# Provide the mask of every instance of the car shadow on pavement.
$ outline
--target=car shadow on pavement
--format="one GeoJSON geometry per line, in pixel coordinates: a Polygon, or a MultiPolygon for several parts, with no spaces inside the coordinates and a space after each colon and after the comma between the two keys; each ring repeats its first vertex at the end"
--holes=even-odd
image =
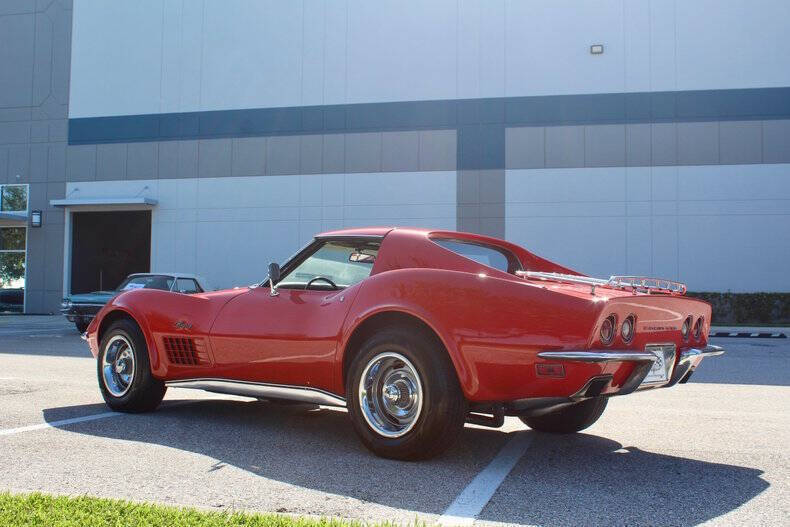
{"type": "MultiPolygon", "coordinates": [[[[345,411],[239,400],[205,399],[187,403],[169,400],[155,412],[65,425],[61,428],[77,434],[165,446],[214,458],[218,462],[204,467],[207,474],[227,464],[271,480],[405,510],[440,515],[468,483],[492,458],[512,435],[498,430],[466,426],[456,445],[439,458],[421,462],[401,462],[375,457],[358,442],[345,411]]],[[[718,517],[746,503],[768,487],[761,470],[648,452],[591,434],[560,436],[525,431],[517,433],[536,434],[528,450],[478,519],[509,523],[545,524],[696,524],[718,517]]],[[[70,417],[106,412],[106,406],[95,404],[44,409],[44,418],[49,424],[70,417]]],[[[184,472],[160,466],[146,466],[143,449],[137,470],[150,471],[153,478],[171,478],[188,487],[184,472]]],[[[276,510],[301,514],[333,514],[302,503],[295,503],[276,502],[276,510]]],[[[219,498],[228,491],[218,483],[216,493],[219,498]]],[[[260,492],[267,490],[262,479],[260,492]]],[[[201,486],[211,481],[201,478],[201,486]]]]}

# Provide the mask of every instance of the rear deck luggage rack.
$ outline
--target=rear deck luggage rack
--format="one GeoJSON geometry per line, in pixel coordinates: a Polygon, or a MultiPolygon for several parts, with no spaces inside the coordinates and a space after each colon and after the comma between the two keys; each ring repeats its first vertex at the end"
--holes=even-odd
{"type": "Polygon", "coordinates": [[[608,279],[596,278],[578,275],[548,272],[526,271],[516,271],[517,275],[526,278],[531,279],[589,285],[591,286],[591,294],[595,294],[595,287],[604,287],[625,290],[629,289],[636,292],[678,295],[684,295],[686,291],[686,284],[670,280],[636,276],[612,276],[608,279]]]}

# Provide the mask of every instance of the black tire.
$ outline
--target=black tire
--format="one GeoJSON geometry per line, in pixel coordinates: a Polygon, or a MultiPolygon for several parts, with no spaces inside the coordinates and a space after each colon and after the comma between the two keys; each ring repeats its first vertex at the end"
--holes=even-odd
{"type": "Polygon", "coordinates": [[[107,405],[115,411],[134,413],[153,411],[161,402],[167,389],[164,382],[153,377],[151,370],[147,347],[144,336],[137,324],[128,319],[121,319],[111,325],[102,337],[97,360],[97,371],[99,386],[103,397],[107,405]],[[127,342],[132,346],[130,351],[133,355],[133,375],[126,391],[120,395],[115,395],[109,390],[104,376],[103,359],[108,350],[108,346],[114,339],[123,345],[127,342]]]}
{"type": "Polygon", "coordinates": [[[608,397],[594,397],[543,415],[532,417],[520,417],[523,423],[535,430],[544,432],[565,434],[578,432],[589,427],[598,420],[606,408],[608,401],[608,397]]]}
{"type": "Polygon", "coordinates": [[[81,319],[77,319],[76,321],[75,319],[75,326],[77,330],[80,334],[82,334],[86,331],[89,324],[90,323],[81,319]]]}
{"type": "Polygon", "coordinates": [[[414,460],[431,458],[446,450],[457,438],[463,427],[467,410],[467,404],[460,387],[453,365],[443,347],[431,336],[410,329],[390,328],[378,332],[364,343],[350,365],[346,383],[346,393],[349,414],[355,430],[363,444],[370,450],[381,457],[403,460],[414,460]],[[394,353],[405,357],[416,370],[422,389],[422,406],[411,428],[400,437],[388,437],[376,431],[367,421],[360,402],[360,382],[368,364],[383,353],[394,353]]]}

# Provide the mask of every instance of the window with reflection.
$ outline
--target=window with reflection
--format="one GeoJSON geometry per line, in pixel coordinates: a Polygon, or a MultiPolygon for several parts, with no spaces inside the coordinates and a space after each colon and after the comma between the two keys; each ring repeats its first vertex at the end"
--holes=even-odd
{"type": "Polygon", "coordinates": [[[26,227],[0,227],[0,312],[22,312],[24,304],[25,272],[26,260],[26,227]]]}
{"type": "Polygon", "coordinates": [[[483,265],[497,269],[504,272],[512,273],[522,268],[516,257],[509,252],[501,248],[460,240],[436,238],[432,241],[442,247],[471,260],[483,265]]]}
{"type": "Polygon", "coordinates": [[[187,294],[193,294],[197,293],[202,292],[202,290],[194,279],[188,278],[177,278],[176,283],[176,291],[180,293],[187,294]]]}
{"type": "Polygon", "coordinates": [[[174,277],[166,275],[137,275],[129,277],[120,284],[116,290],[119,291],[125,291],[137,289],[155,289],[168,291],[172,289],[174,277]]]}
{"type": "Polygon", "coordinates": [[[8,184],[6,185],[0,185],[0,212],[26,212],[28,207],[28,188],[26,184],[8,184]]]}
{"type": "Polygon", "coordinates": [[[287,288],[307,288],[309,283],[310,289],[331,289],[348,287],[362,281],[370,275],[379,250],[379,242],[345,241],[330,241],[324,243],[314,252],[281,279],[277,286],[287,288]]]}

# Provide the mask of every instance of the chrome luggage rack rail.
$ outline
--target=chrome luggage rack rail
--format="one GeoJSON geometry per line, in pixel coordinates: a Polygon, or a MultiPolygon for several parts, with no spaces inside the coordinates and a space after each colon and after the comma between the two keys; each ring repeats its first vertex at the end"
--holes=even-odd
{"type": "Polygon", "coordinates": [[[686,294],[686,284],[670,280],[636,276],[612,276],[608,279],[596,278],[578,275],[548,272],[526,271],[515,271],[518,276],[530,279],[589,285],[591,286],[591,294],[595,294],[595,287],[601,287],[612,288],[622,290],[629,290],[651,294],[655,293],[660,294],[682,295],[686,294]]]}

